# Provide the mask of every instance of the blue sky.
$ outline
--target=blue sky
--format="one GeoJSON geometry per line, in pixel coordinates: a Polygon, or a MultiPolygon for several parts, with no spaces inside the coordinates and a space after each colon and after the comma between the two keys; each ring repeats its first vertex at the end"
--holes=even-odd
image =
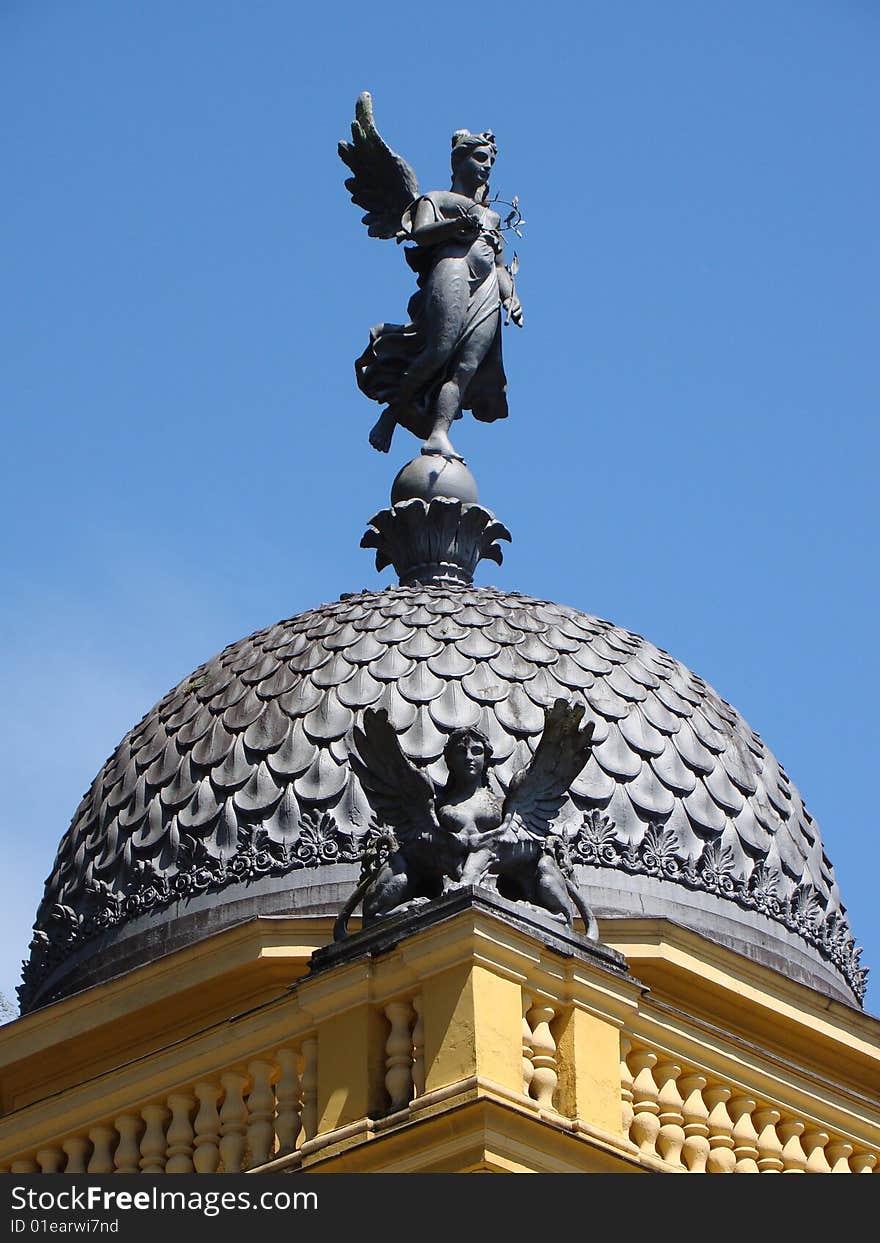
{"type": "Polygon", "coordinates": [[[878,253],[876,133],[880,12],[866,0],[747,3],[645,2],[414,6],[222,2],[0,1],[0,97],[5,190],[0,248],[0,402],[5,413],[2,628],[4,651],[2,993],[13,994],[44,878],[78,799],[123,734],[170,686],[232,639],[333,597],[381,582],[358,538],[416,444],[400,432],[387,459],[365,440],[376,408],[356,390],[352,367],[372,323],[402,316],[412,277],[395,245],[368,239],[348,198],[336,152],[360,90],[371,89],[381,131],[414,164],[423,187],[446,186],[451,130],[493,128],[500,146],[492,187],[519,200],[527,220],[518,281],[527,327],[504,336],[512,417],[503,425],[457,424],[456,439],[481,483],[481,496],[515,535],[503,567],[480,571],[478,580],[572,605],[645,635],[696,670],[743,713],[792,775],[821,828],[865,962],[876,972],[867,1007],[878,1011],[880,920],[875,895],[880,859],[875,817],[877,666],[878,253]]]}

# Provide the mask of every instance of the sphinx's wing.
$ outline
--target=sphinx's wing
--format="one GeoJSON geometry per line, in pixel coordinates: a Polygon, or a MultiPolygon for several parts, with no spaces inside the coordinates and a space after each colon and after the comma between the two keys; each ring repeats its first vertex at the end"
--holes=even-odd
{"type": "Polygon", "coordinates": [[[401,218],[405,209],[418,195],[418,181],[415,173],[407,161],[387,146],[375,126],[371,95],[364,91],[357,100],[352,131],[352,142],[339,142],[339,156],[353,173],[344,183],[354,203],[367,210],[362,219],[367,226],[369,235],[387,239],[394,238],[401,229],[401,218]]]}
{"type": "Polygon", "coordinates": [[[394,829],[401,844],[423,835],[437,832],[438,826],[434,803],[434,790],[432,782],[414,766],[402,752],[397,736],[385,710],[365,709],[363,716],[363,727],[354,729],[355,750],[351,755],[351,766],[358,777],[379,823],[394,829]]]}
{"type": "Polygon", "coordinates": [[[593,721],[581,727],[585,709],[583,705],[558,699],[545,712],[545,726],[531,763],[514,776],[509,787],[503,810],[506,823],[516,832],[524,832],[533,837],[545,837],[573,782],[588,761],[592,748],[593,721]]]}

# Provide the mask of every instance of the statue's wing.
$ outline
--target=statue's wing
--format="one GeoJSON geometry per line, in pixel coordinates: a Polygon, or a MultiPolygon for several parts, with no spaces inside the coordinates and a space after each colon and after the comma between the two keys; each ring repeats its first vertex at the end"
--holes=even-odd
{"type": "Polygon", "coordinates": [[[545,726],[531,763],[515,775],[511,781],[505,801],[503,811],[506,826],[516,832],[524,832],[532,836],[545,837],[549,832],[551,823],[565,800],[568,790],[590,757],[594,725],[592,721],[581,727],[585,706],[559,698],[545,712],[545,726]]]}
{"type": "Polygon", "coordinates": [[[363,716],[363,727],[353,729],[356,750],[351,754],[351,766],[358,777],[377,818],[382,824],[395,830],[401,844],[438,830],[432,781],[414,766],[402,752],[397,736],[384,709],[365,709],[363,716]]]}
{"type": "Polygon", "coordinates": [[[354,203],[367,210],[362,219],[367,226],[369,235],[386,239],[394,238],[400,230],[403,211],[419,194],[417,176],[407,161],[387,146],[375,126],[371,95],[364,91],[357,100],[352,131],[352,142],[339,142],[339,156],[354,174],[344,181],[354,203]]]}

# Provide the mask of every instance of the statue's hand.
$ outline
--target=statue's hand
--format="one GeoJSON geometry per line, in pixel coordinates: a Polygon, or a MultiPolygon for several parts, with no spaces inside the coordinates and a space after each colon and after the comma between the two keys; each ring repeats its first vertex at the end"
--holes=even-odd
{"type": "Polygon", "coordinates": [[[470,239],[474,239],[479,236],[482,230],[482,223],[480,219],[470,213],[469,209],[459,206],[458,209],[458,218],[455,222],[458,231],[462,236],[470,239]]]}
{"type": "Polygon", "coordinates": [[[514,293],[502,303],[506,312],[506,323],[513,322],[516,326],[523,327],[524,319],[521,303],[514,293]]]}

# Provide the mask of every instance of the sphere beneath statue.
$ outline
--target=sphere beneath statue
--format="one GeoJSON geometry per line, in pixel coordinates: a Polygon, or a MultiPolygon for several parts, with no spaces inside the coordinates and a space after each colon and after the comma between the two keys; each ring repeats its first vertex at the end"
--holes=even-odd
{"type": "Polygon", "coordinates": [[[436,497],[446,497],[466,503],[475,503],[479,499],[476,480],[463,461],[442,456],[438,454],[422,454],[403,467],[394,480],[391,491],[391,501],[392,505],[414,498],[429,501],[436,497]]]}

